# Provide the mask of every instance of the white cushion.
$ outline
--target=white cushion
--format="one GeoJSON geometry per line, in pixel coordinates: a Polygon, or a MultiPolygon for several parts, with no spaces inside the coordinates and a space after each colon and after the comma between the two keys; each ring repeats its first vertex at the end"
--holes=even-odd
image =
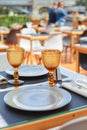
{"type": "Polygon", "coordinates": [[[9,67],[11,67],[9,63],[8,64],[7,56],[6,52],[0,52],[0,71],[4,71],[9,67]]]}
{"type": "Polygon", "coordinates": [[[44,44],[45,49],[56,49],[62,51],[63,49],[63,47],[62,34],[60,33],[56,34],[51,34],[47,40],[46,39],[45,46],[44,44]]]}

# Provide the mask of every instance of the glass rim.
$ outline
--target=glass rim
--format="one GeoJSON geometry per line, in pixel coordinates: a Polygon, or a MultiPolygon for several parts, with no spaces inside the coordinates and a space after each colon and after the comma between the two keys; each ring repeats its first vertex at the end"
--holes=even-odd
{"type": "Polygon", "coordinates": [[[7,49],[7,53],[8,51],[11,52],[18,52],[23,51],[24,53],[24,49],[21,47],[10,47],[7,49]]]}
{"type": "Polygon", "coordinates": [[[44,49],[46,50],[42,50],[42,53],[50,52],[55,51],[58,53],[61,53],[61,51],[57,49],[44,49]]]}

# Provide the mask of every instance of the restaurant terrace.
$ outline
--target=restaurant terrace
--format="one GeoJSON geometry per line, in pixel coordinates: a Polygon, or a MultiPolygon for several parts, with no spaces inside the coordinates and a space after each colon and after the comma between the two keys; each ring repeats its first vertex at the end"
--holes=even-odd
{"type": "Polygon", "coordinates": [[[80,3],[83,8],[79,8],[78,1],[66,1],[60,2],[57,0],[20,0],[16,1],[10,0],[0,0],[0,129],[3,130],[87,130],[87,17],[86,13],[79,13],[86,11],[86,7],[82,5],[85,3],[80,3]],[[61,18],[61,9],[64,13],[61,18]],[[58,2],[54,4],[54,2],[58,2]],[[83,11],[81,9],[85,10],[83,11]]]}

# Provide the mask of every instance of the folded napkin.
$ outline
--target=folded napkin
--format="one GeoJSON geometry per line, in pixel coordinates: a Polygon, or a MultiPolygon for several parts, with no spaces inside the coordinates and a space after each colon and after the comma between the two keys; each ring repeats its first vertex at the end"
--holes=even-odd
{"type": "MultiPolygon", "coordinates": [[[[63,87],[76,93],[85,97],[87,97],[87,88],[82,86],[81,88],[77,87],[74,87],[71,82],[65,83],[64,81],[62,84],[62,88],[63,87]]],[[[80,84],[80,86],[81,86],[81,85],[80,84]]]]}
{"type": "Polygon", "coordinates": [[[4,76],[0,75],[0,84],[4,84],[9,82],[8,81],[4,76]]]}

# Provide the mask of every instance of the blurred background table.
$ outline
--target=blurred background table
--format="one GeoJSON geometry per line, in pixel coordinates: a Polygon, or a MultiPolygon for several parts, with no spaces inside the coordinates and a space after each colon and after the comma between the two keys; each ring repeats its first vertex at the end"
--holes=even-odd
{"type": "Polygon", "coordinates": [[[32,41],[36,40],[43,41],[48,40],[46,39],[50,36],[48,35],[41,34],[43,35],[39,34],[33,35],[29,35],[17,34],[18,39],[19,37],[19,43],[21,38],[25,39],[30,40],[30,64],[34,63],[33,62],[33,58],[32,60],[33,57],[33,54],[32,41]]]}

